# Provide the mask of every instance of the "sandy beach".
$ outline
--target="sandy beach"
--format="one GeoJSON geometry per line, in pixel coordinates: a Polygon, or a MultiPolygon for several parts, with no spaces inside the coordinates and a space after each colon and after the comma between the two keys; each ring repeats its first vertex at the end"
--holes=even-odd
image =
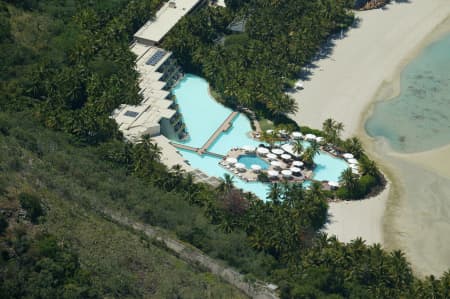
{"type": "Polygon", "coordinates": [[[419,196],[441,198],[450,194],[445,185],[450,176],[448,164],[441,161],[450,160],[450,146],[428,152],[410,155],[394,153],[384,145],[378,144],[366,135],[363,126],[374,100],[388,99],[398,94],[399,75],[404,66],[435,38],[437,28],[447,21],[450,15],[450,2],[446,0],[412,0],[406,3],[393,3],[382,9],[355,13],[359,20],[357,27],[348,31],[342,39],[334,40],[331,52],[326,58],[316,61],[304,83],[304,89],[293,94],[300,107],[299,112],[292,116],[299,124],[319,128],[326,118],[331,118],[344,123],[345,128],[344,137],[355,135],[361,137],[371,157],[375,159],[392,182],[387,189],[375,198],[356,202],[332,203],[330,207],[330,222],[325,230],[329,234],[334,234],[341,240],[347,242],[359,236],[369,243],[381,243],[388,249],[401,249],[405,251],[415,270],[420,274],[440,274],[450,266],[450,258],[445,244],[439,240],[439,234],[450,233],[450,227],[443,221],[448,213],[448,207],[432,200],[425,202],[419,196]],[[423,212],[417,219],[417,210],[428,210],[441,209],[436,214],[423,212]],[[409,202],[405,196],[414,196],[418,200],[409,202]],[[415,230],[422,233],[413,235],[415,230]]]}

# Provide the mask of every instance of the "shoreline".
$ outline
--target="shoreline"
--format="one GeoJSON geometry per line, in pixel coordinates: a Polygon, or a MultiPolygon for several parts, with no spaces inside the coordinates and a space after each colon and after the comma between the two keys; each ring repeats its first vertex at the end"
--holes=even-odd
{"type": "MultiPolygon", "coordinates": [[[[372,111],[374,105],[381,100],[390,100],[400,93],[400,75],[406,65],[416,57],[424,48],[450,30],[450,9],[448,2],[440,0],[416,0],[410,3],[396,3],[388,5],[386,10],[356,12],[356,16],[361,18],[361,26],[350,30],[344,39],[334,41],[333,53],[327,58],[314,62],[316,66],[310,80],[303,83],[305,89],[293,95],[300,105],[301,112],[293,116],[294,120],[312,127],[320,127],[322,121],[329,117],[344,122],[346,136],[356,135],[361,138],[370,157],[377,162],[388,180],[388,187],[378,196],[361,202],[330,205],[329,213],[333,215],[334,223],[327,225],[325,232],[336,235],[341,241],[347,242],[359,236],[371,243],[381,243],[388,249],[403,249],[416,272],[427,274],[441,272],[436,262],[432,267],[423,267],[418,260],[425,253],[415,254],[405,248],[397,236],[406,234],[397,228],[402,227],[393,221],[404,201],[407,182],[386,155],[386,146],[379,146],[382,142],[367,135],[364,128],[365,122],[372,111]],[[388,36],[376,45],[372,42],[380,33],[388,36]],[[355,57],[368,56],[368,61],[355,61],[355,57]],[[318,85],[330,87],[327,91],[318,85]],[[373,71],[368,74],[367,69],[373,71]]],[[[409,155],[395,153],[394,156],[404,161],[395,164],[411,163],[409,155]]],[[[429,171],[440,164],[428,164],[429,171]]],[[[424,153],[417,153],[415,159],[420,156],[425,161],[424,153]]],[[[433,157],[437,149],[432,149],[428,155],[433,157]]],[[[450,147],[440,154],[450,154],[450,147]]]]}

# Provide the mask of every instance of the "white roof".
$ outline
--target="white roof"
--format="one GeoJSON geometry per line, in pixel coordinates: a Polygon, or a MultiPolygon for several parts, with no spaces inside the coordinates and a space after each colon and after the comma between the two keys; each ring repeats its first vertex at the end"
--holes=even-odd
{"type": "Polygon", "coordinates": [[[176,24],[180,19],[191,11],[201,0],[172,0],[167,2],[166,2],[156,14],[154,19],[149,21],[136,32],[134,36],[139,39],[143,39],[148,41],[152,43],[159,43],[162,39],[176,24]]]}

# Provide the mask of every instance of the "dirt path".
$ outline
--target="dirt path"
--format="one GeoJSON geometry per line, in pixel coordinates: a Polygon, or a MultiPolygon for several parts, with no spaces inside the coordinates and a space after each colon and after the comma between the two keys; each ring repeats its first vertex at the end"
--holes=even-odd
{"type": "Polygon", "coordinates": [[[275,299],[279,298],[278,294],[265,283],[261,281],[256,281],[252,282],[246,281],[245,277],[237,271],[229,267],[223,265],[222,263],[211,258],[196,248],[178,240],[172,237],[165,231],[156,227],[133,221],[128,218],[110,210],[103,210],[102,212],[106,217],[115,222],[145,234],[149,238],[159,241],[180,258],[185,261],[195,266],[199,266],[218,276],[252,298],[261,299],[275,299]]]}

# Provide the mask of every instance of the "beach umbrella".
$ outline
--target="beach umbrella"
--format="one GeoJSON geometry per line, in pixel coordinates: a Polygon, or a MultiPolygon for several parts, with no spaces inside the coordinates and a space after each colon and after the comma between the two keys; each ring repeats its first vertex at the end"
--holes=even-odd
{"type": "Polygon", "coordinates": [[[348,159],[347,158],[348,163],[353,164],[358,164],[358,161],[356,159],[352,158],[348,159]]]}
{"type": "Polygon", "coordinates": [[[262,168],[260,165],[254,164],[252,166],[251,164],[251,169],[255,171],[255,172],[259,172],[262,168]]]}
{"type": "Polygon", "coordinates": [[[265,156],[270,160],[276,160],[277,159],[277,155],[276,155],[272,153],[269,153],[265,156]]]}
{"type": "Polygon", "coordinates": [[[291,164],[294,166],[299,167],[301,167],[305,164],[301,161],[295,161],[291,164]]]}
{"type": "Polygon", "coordinates": [[[292,171],[290,170],[282,170],[281,172],[283,176],[288,177],[292,176],[292,171]]]}
{"type": "Polygon", "coordinates": [[[359,166],[356,164],[349,164],[350,166],[350,168],[354,169],[359,170],[359,166]]]}
{"type": "Polygon", "coordinates": [[[246,168],[245,164],[241,163],[236,163],[235,166],[237,169],[245,169],[246,168]]]}
{"type": "Polygon", "coordinates": [[[355,174],[359,175],[359,171],[357,169],[351,168],[353,174],[355,174]]]}
{"type": "Polygon", "coordinates": [[[304,87],[304,85],[302,81],[297,81],[295,84],[295,88],[298,89],[303,89],[304,87]]]}
{"type": "Polygon", "coordinates": [[[258,147],[257,149],[257,153],[262,154],[264,155],[269,153],[270,152],[269,149],[262,147],[258,147]]]}
{"type": "Polygon", "coordinates": [[[284,153],[284,152],[283,150],[278,148],[275,148],[271,150],[271,152],[277,155],[280,155],[284,153]]]}
{"type": "Polygon", "coordinates": [[[322,143],[324,140],[324,138],[319,136],[320,137],[316,137],[316,140],[318,143],[322,143]]]}
{"type": "Polygon", "coordinates": [[[317,136],[313,134],[306,134],[305,137],[306,140],[315,140],[317,136]]]}
{"type": "Polygon", "coordinates": [[[230,163],[228,164],[233,164],[237,163],[237,159],[233,157],[228,157],[227,159],[226,157],[226,162],[230,163]]]}
{"type": "Polygon", "coordinates": [[[254,152],[256,148],[254,146],[248,145],[246,145],[241,148],[247,152],[254,152]]]}
{"type": "Polygon", "coordinates": [[[280,168],[281,166],[281,162],[277,161],[271,161],[271,165],[275,167],[276,168],[280,168]]]}
{"type": "Polygon", "coordinates": [[[277,177],[279,174],[279,172],[274,170],[269,170],[268,172],[268,176],[271,177],[277,177]]]}
{"type": "Polygon", "coordinates": [[[346,159],[350,159],[354,158],[354,155],[350,153],[344,153],[342,156],[346,159]]]}
{"type": "Polygon", "coordinates": [[[294,132],[290,135],[295,139],[301,139],[303,136],[304,135],[300,132],[294,131],[296,132],[294,132]]]}
{"type": "Polygon", "coordinates": [[[301,169],[296,167],[291,167],[290,170],[294,173],[300,173],[301,171],[301,169]]]}
{"type": "Polygon", "coordinates": [[[329,180],[328,185],[331,187],[338,188],[339,187],[339,183],[338,182],[330,181],[329,180]]]}
{"type": "Polygon", "coordinates": [[[275,131],[271,130],[266,130],[267,135],[268,134],[271,134],[275,131]]]}
{"type": "Polygon", "coordinates": [[[282,154],[281,157],[283,160],[289,160],[293,157],[291,155],[287,154],[282,154]]]}
{"type": "Polygon", "coordinates": [[[281,146],[282,149],[287,152],[296,156],[298,156],[294,153],[293,149],[293,145],[289,144],[285,144],[281,146]]]}
{"type": "Polygon", "coordinates": [[[282,135],[287,135],[288,132],[285,130],[283,129],[278,132],[282,135]]]}

